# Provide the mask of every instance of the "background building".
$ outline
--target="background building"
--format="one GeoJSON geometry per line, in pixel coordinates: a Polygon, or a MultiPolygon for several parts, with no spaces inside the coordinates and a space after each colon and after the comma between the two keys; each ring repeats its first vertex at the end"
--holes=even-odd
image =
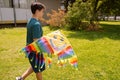
{"type": "MultiPolygon", "coordinates": [[[[30,19],[32,14],[31,13],[30,6],[32,2],[37,1],[38,1],[46,5],[46,13],[51,12],[52,8],[54,10],[58,10],[58,8],[62,8],[63,10],[64,6],[60,3],[64,0],[0,0],[0,24],[13,24],[18,23],[16,24],[23,23],[28,23],[26,22],[30,19]]],[[[47,19],[47,17],[45,14],[45,18],[47,19]]]]}

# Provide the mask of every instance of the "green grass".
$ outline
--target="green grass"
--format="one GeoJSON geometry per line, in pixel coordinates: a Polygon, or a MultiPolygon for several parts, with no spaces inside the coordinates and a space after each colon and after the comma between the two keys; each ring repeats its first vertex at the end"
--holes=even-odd
{"type": "MultiPolygon", "coordinates": [[[[77,71],[73,69],[70,65],[61,68],[57,67],[55,63],[53,64],[51,69],[49,69],[47,68],[43,73],[43,79],[46,80],[120,80],[120,22],[101,22],[100,26],[104,28],[102,29],[104,30],[95,32],[77,31],[70,31],[62,30],[63,34],[64,33],[71,43],[78,57],[78,65],[79,70],[77,71]]],[[[15,77],[20,75],[30,66],[28,60],[22,55],[18,54],[18,50],[25,46],[26,38],[26,29],[24,28],[15,28],[11,29],[7,28],[8,29],[1,29],[0,32],[0,80],[15,80],[15,77]]],[[[36,80],[35,75],[34,73],[30,75],[26,80],[36,80]]],[[[44,32],[44,35],[50,32],[49,28],[45,27],[43,28],[44,32]]]]}

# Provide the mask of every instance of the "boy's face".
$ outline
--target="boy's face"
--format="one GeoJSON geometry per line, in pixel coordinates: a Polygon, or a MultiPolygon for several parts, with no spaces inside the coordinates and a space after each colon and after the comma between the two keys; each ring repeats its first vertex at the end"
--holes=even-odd
{"type": "Polygon", "coordinates": [[[39,19],[41,19],[43,17],[44,13],[44,9],[40,10],[37,10],[37,14],[39,19]]]}

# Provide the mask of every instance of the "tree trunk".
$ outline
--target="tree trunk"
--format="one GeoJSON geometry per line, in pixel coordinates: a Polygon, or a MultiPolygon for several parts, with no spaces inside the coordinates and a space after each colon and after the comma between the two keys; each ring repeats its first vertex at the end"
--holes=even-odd
{"type": "Polygon", "coordinates": [[[92,16],[90,20],[90,26],[89,24],[88,30],[92,30],[93,31],[98,30],[98,26],[95,22],[95,21],[98,22],[97,9],[98,1],[100,0],[95,0],[93,3],[93,7],[92,16]]]}
{"type": "Polygon", "coordinates": [[[115,21],[117,16],[117,15],[115,15],[114,18],[115,21]]]}

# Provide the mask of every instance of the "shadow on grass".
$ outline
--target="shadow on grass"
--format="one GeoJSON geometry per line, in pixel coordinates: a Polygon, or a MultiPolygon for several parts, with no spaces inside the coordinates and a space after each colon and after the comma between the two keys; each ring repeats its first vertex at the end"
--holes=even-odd
{"type": "Polygon", "coordinates": [[[116,40],[120,40],[120,23],[119,25],[113,24],[115,25],[111,24],[113,25],[107,24],[102,24],[104,23],[100,24],[100,26],[101,26],[103,30],[101,31],[72,31],[72,33],[68,33],[68,36],[66,37],[70,38],[74,38],[83,39],[94,40],[104,38],[108,38],[116,40]]]}

